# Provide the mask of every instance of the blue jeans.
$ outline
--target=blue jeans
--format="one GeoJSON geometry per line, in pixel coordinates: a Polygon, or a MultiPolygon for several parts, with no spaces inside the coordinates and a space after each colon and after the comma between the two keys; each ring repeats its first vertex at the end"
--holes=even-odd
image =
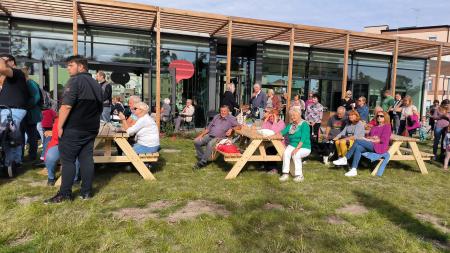
{"type": "Polygon", "coordinates": [[[437,155],[437,154],[439,142],[441,142],[442,135],[444,131],[444,128],[439,128],[435,127],[434,132],[433,149],[433,153],[436,157],[437,155]]]}
{"type": "Polygon", "coordinates": [[[159,151],[160,150],[160,146],[158,146],[150,147],[138,144],[134,144],[133,147],[134,151],[138,154],[153,153],[155,153],[159,151]]]}
{"type": "MultiPolygon", "coordinates": [[[[9,166],[14,161],[17,163],[21,163],[22,159],[22,149],[23,145],[19,145],[15,147],[9,147],[9,145],[5,145],[5,166],[9,166]]],[[[21,123],[24,118],[26,114],[26,110],[20,109],[11,109],[12,111],[12,116],[14,121],[17,128],[20,128],[21,123]]],[[[4,109],[0,111],[1,122],[2,120],[2,122],[6,121],[7,117],[9,114],[9,110],[4,109]]],[[[16,130],[19,131],[21,130],[16,130]]]]}
{"type": "Polygon", "coordinates": [[[101,116],[101,120],[106,121],[104,122],[109,122],[111,119],[111,107],[103,107],[103,110],[101,116]]]}
{"type": "Polygon", "coordinates": [[[355,140],[355,141],[351,148],[346,155],[346,158],[349,159],[353,156],[353,159],[351,168],[357,168],[360,160],[361,158],[361,154],[365,152],[374,152],[374,145],[372,142],[364,140],[355,140]]]}
{"type": "Polygon", "coordinates": [[[51,136],[47,137],[44,137],[43,142],[43,146],[41,155],[41,159],[42,159],[46,156],[45,155],[47,148],[48,144],[51,140],[51,136]]]}
{"type": "MultiPolygon", "coordinates": [[[[48,179],[51,180],[55,180],[55,169],[60,158],[60,155],[59,150],[57,145],[52,147],[47,151],[47,153],[45,157],[45,164],[48,171],[48,179]]],[[[79,173],[79,168],[80,166],[78,160],[76,160],[76,173],[74,178],[74,182],[78,177],[79,173]]]]}

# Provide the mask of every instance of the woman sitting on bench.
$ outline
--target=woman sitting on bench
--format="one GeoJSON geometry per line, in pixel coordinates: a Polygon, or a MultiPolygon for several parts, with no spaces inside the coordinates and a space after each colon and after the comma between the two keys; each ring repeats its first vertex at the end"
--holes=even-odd
{"type": "Polygon", "coordinates": [[[138,118],[136,122],[133,126],[129,127],[126,121],[124,114],[122,113],[119,114],[119,118],[121,119],[122,127],[130,136],[135,136],[135,142],[136,142],[133,146],[134,151],[138,154],[153,153],[158,152],[160,148],[159,137],[159,133],[158,128],[155,121],[148,115],[149,107],[146,103],[140,102],[134,106],[135,113],[138,118]]]}
{"type": "Polygon", "coordinates": [[[357,169],[362,153],[367,152],[374,152],[380,154],[382,154],[388,151],[389,144],[391,133],[390,119],[388,113],[384,112],[377,112],[376,117],[377,125],[371,128],[368,137],[360,139],[356,139],[352,147],[345,156],[333,162],[336,165],[347,165],[349,159],[353,157],[352,165],[351,170],[346,173],[345,172],[345,176],[352,177],[357,175],[357,169]]]}

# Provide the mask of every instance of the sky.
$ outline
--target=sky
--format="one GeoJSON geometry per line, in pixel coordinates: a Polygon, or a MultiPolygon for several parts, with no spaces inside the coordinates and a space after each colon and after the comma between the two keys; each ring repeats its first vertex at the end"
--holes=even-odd
{"type": "Polygon", "coordinates": [[[299,24],[325,27],[346,29],[356,31],[362,31],[364,26],[383,25],[388,25],[392,29],[400,27],[440,25],[450,25],[450,0],[429,0],[425,1],[413,0],[349,0],[345,1],[333,0],[228,0],[224,1],[214,0],[126,0],[124,1],[143,3],[164,7],[168,7],[187,10],[192,10],[227,15],[285,22],[299,24]]]}

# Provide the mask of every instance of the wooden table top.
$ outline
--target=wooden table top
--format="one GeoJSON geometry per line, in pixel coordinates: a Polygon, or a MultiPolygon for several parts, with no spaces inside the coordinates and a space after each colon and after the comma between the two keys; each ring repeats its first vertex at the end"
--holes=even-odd
{"type": "Polygon", "coordinates": [[[100,126],[98,135],[96,136],[98,137],[107,138],[122,137],[127,138],[130,136],[125,132],[121,132],[119,131],[120,129],[116,127],[115,127],[110,123],[102,123],[100,126]]]}
{"type": "Polygon", "coordinates": [[[243,125],[241,129],[234,131],[238,134],[247,137],[251,139],[272,140],[280,140],[284,139],[282,137],[270,136],[264,136],[258,133],[256,128],[249,127],[245,125],[243,125]]]}
{"type": "Polygon", "coordinates": [[[397,141],[410,142],[418,142],[419,140],[415,138],[408,137],[397,135],[392,134],[390,139],[393,141],[397,141]]]}

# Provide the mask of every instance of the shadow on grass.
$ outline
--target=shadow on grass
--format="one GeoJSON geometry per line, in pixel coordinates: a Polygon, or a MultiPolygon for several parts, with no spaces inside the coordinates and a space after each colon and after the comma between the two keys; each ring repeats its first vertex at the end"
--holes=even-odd
{"type": "Polygon", "coordinates": [[[374,209],[380,214],[384,216],[388,219],[393,223],[405,230],[409,233],[418,237],[423,238],[430,241],[439,241],[439,242],[447,245],[450,243],[446,235],[442,232],[436,229],[431,225],[422,223],[417,219],[410,213],[402,210],[391,203],[385,200],[383,200],[369,194],[358,191],[353,191],[360,203],[364,204],[368,208],[374,209]]]}

